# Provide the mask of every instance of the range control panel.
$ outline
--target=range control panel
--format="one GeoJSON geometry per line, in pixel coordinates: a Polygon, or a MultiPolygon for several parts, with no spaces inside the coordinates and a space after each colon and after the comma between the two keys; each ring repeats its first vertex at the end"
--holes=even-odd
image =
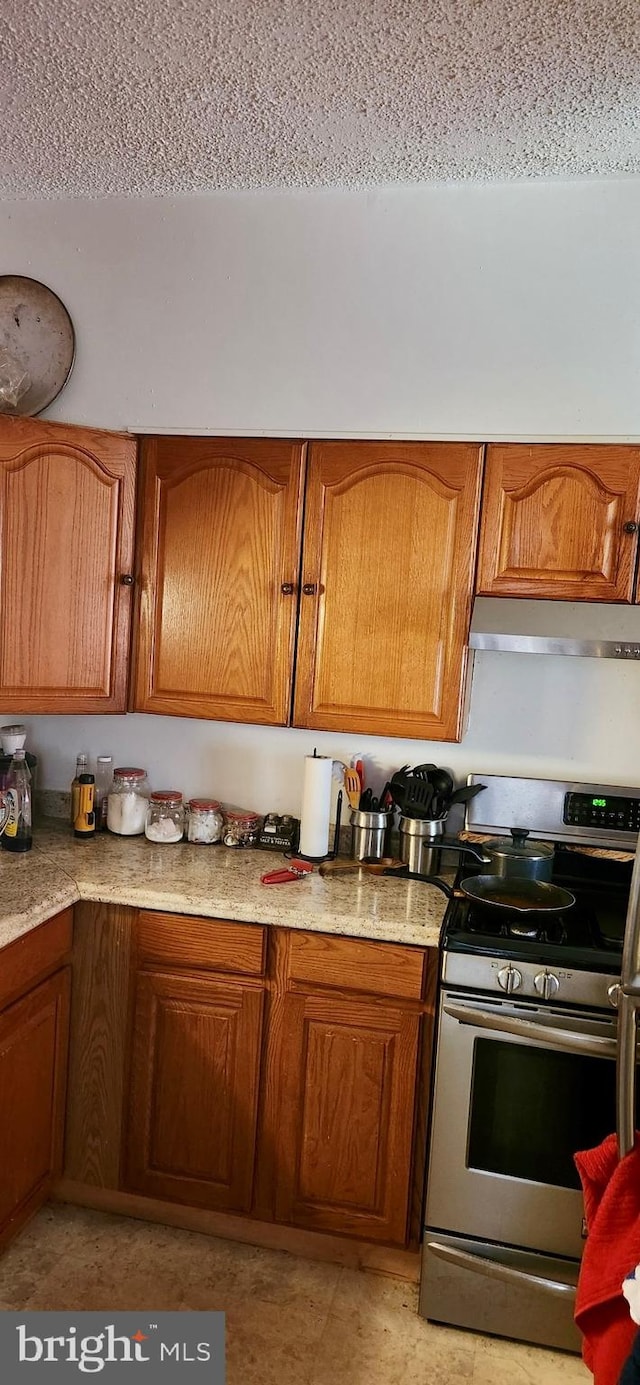
{"type": "Polygon", "coordinates": [[[636,832],[640,831],[640,798],[635,798],[609,794],[593,795],[585,793],[570,792],[565,795],[563,820],[565,824],[592,828],[609,831],[636,832]]]}

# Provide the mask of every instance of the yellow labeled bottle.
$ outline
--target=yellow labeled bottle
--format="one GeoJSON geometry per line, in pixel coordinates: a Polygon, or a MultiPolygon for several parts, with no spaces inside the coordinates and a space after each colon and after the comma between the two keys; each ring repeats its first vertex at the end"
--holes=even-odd
{"type": "Polygon", "coordinates": [[[6,793],[9,803],[9,815],[4,832],[0,838],[0,843],[5,850],[16,852],[25,852],[32,847],[31,775],[27,763],[24,749],[19,749],[14,752],[8,774],[6,793]]]}
{"type": "Polygon", "coordinates": [[[70,818],[71,826],[75,828],[75,821],[78,813],[80,776],[87,771],[87,754],[81,753],[77,755],[75,776],[71,782],[70,789],[71,796],[70,813],[70,818]]]}
{"type": "Polygon", "coordinates": [[[74,826],[74,833],[76,837],[84,839],[95,835],[96,827],[94,807],[95,781],[93,774],[82,772],[79,776],[78,795],[78,806],[74,826]]]}

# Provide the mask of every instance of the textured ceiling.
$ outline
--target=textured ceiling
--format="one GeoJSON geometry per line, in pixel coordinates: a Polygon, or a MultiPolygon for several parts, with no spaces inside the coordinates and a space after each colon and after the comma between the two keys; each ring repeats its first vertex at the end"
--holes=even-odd
{"type": "Polygon", "coordinates": [[[2,0],[0,58],[2,145],[0,196],[14,198],[166,195],[238,188],[333,186],[355,187],[449,179],[478,180],[640,174],[640,6],[636,0],[101,0],[2,0]]]}

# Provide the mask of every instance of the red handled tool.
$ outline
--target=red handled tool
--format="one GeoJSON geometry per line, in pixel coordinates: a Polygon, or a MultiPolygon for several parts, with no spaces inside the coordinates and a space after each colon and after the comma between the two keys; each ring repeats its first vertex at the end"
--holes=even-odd
{"type": "Polygon", "coordinates": [[[313,871],[313,863],[300,860],[292,860],[287,866],[261,875],[261,883],[268,885],[298,880],[303,878],[309,873],[313,871]]]}

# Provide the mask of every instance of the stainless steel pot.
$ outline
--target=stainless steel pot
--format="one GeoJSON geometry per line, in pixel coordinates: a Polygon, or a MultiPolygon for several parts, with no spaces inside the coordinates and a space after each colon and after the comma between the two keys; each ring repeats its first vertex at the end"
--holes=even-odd
{"type": "Polygon", "coordinates": [[[526,829],[513,827],[511,831],[511,838],[498,838],[482,846],[486,856],[486,864],[491,866],[491,875],[505,879],[523,879],[550,882],[552,878],[554,855],[554,847],[552,843],[528,840],[529,834],[526,829]]]}

